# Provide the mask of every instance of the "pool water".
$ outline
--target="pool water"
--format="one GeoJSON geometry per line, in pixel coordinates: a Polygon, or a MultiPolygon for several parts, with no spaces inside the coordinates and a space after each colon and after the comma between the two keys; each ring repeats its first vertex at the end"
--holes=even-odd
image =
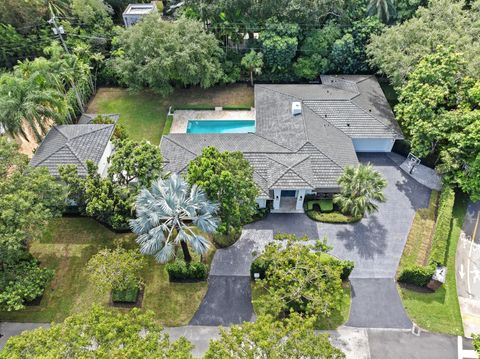
{"type": "Polygon", "coordinates": [[[220,133],[242,133],[255,132],[255,120],[189,120],[187,127],[187,133],[197,134],[220,133]]]}

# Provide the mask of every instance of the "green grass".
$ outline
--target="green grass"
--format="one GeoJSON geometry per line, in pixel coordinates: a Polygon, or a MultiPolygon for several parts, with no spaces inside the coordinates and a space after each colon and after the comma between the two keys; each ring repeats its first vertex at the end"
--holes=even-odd
{"type": "Polygon", "coordinates": [[[397,272],[399,273],[406,267],[414,265],[427,265],[429,251],[431,246],[431,242],[433,234],[438,197],[439,193],[436,191],[432,191],[428,208],[422,208],[417,210],[413,220],[404,250],[400,262],[397,272]]]}
{"type": "Polygon", "coordinates": [[[253,104],[253,89],[245,84],[234,84],[226,86],[219,86],[207,89],[196,88],[180,89],[175,90],[170,96],[162,97],[146,90],[135,94],[121,88],[101,88],[90,103],[87,112],[92,113],[116,113],[120,115],[119,123],[124,125],[130,137],[136,140],[146,139],[155,144],[159,144],[161,136],[169,133],[171,124],[167,119],[168,107],[196,109],[212,109],[217,106],[237,106],[250,108],[253,104]]]}
{"type": "Polygon", "coordinates": [[[440,289],[433,293],[426,293],[414,291],[404,288],[399,288],[403,303],[411,319],[421,327],[430,331],[435,332],[445,333],[453,335],[463,335],[463,328],[456,287],[455,268],[455,257],[456,249],[468,202],[466,197],[459,194],[456,200],[453,215],[452,227],[450,232],[447,256],[447,274],[446,283],[440,289]]]}
{"type": "MultiPolygon", "coordinates": [[[[87,309],[94,303],[107,305],[109,301],[109,294],[101,295],[95,294],[93,286],[89,282],[86,275],[85,268],[89,258],[103,248],[121,245],[127,248],[135,248],[134,237],[131,233],[123,234],[116,234],[92,219],[88,218],[69,218],[65,217],[51,222],[40,240],[32,243],[30,250],[41,261],[41,265],[55,269],[55,277],[45,292],[40,305],[36,306],[30,306],[23,310],[12,312],[0,312],[0,321],[37,322],[61,322],[69,315],[87,309]]],[[[170,326],[183,325],[187,324],[197,309],[207,290],[207,282],[191,283],[170,283],[164,266],[157,263],[149,256],[148,263],[143,274],[145,282],[143,309],[153,310],[159,323],[170,326]]],[[[213,253],[209,253],[206,261],[210,261],[213,253]]]]}

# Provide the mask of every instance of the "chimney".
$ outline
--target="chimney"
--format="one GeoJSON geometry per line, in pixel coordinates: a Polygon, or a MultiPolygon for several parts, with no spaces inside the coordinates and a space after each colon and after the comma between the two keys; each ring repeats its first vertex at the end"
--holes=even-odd
{"type": "Polygon", "coordinates": [[[292,102],[292,115],[295,116],[300,115],[302,112],[301,102],[292,102]]]}

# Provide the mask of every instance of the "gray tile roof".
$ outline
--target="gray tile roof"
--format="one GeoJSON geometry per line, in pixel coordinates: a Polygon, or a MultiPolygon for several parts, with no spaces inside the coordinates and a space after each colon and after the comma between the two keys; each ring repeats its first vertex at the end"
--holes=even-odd
{"type": "Polygon", "coordinates": [[[102,114],[90,113],[92,114],[83,113],[80,118],[78,122],[78,124],[91,124],[95,118],[99,117],[97,116],[102,116],[112,120],[115,123],[117,123],[119,119],[119,114],[102,114]]]}
{"type": "Polygon", "coordinates": [[[87,172],[86,161],[90,160],[98,164],[112,135],[114,128],[114,124],[80,124],[78,125],[61,125],[53,127],[39,146],[30,162],[31,166],[38,167],[43,166],[47,167],[52,175],[59,176],[58,170],[58,166],[68,164],[72,164],[77,165],[79,175],[86,176],[87,172]]]}
{"type": "Polygon", "coordinates": [[[256,133],[242,134],[171,134],[161,138],[161,150],[166,162],[165,168],[169,171],[184,173],[190,161],[201,153],[204,147],[213,146],[222,151],[241,151],[254,169],[254,178],[260,190],[262,198],[270,198],[270,191],[274,189],[320,189],[339,190],[337,179],[342,173],[345,166],[359,164],[351,138],[373,137],[384,138],[402,138],[401,132],[391,110],[375,77],[366,75],[347,75],[343,76],[322,76],[322,85],[255,85],[256,133]],[[292,102],[302,102],[302,114],[293,116],[291,112],[292,102]]]}

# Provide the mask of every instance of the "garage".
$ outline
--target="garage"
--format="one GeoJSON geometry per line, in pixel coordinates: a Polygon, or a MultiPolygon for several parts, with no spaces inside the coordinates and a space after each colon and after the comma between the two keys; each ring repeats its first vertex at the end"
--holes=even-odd
{"type": "Polygon", "coordinates": [[[391,138],[360,138],[362,139],[356,138],[358,139],[352,139],[353,144],[356,152],[391,152],[395,140],[391,138]]]}

